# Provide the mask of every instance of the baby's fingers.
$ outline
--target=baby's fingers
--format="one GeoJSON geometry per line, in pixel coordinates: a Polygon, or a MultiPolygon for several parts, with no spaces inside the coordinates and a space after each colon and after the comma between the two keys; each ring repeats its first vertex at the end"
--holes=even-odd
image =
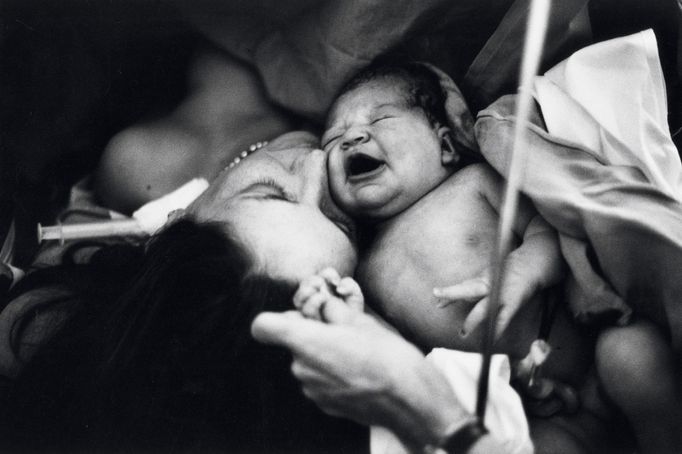
{"type": "Polygon", "coordinates": [[[498,312],[496,320],[496,332],[495,339],[497,340],[504,333],[512,319],[520,307],[516,305],[511,305],[503,304],[498,312]]]}
{"type": "MultiPolygon", "coordinates": [[[[461,334],[463,337],[475,330],[487,326],[488,308],[489,302],[489,298],[485,298],[476,304],[465,320],[461,334]]],[[[498,311],[495,322],[495,340],[499,339],[501,335],[507,328],[511,320],[517,311],[517,306],[501,305],[498,311]]]]}
{"type": "Polygon", "coordinates": [[[319,277],[320,276],[335,288],[341,280],[339,273],[334,268],[328,267],[318,273],[319,277]]]}
{"type": "Polygon", "coordinates": [[[308,298],[300,309],[299,309],[302,314],[307,318],[323,321],[323,317],[321,311],[323,307],[329,300],[329,295],[323,292],[315,294],[308,298]]]}
{"type": "Polygon", "coordinates": [[[364,298],[359,284],[351,277],[343,277],[336,287],[336,291],[352,309],[362,312],[364,309],[364,298]]]}
{"type": "Polygon", "coordinates": [[[319,293],[326,284],[324,278],[318,275],[312,275],[302,281],[293,297],[293,301],[294,305],[297,309],[301,309],[309,298],[318,293],[319,293]]]}
{"type": "Polygon", "coordinates": [[[476,302],[487,296],[489,292],[489,285],[487,280],[479,279],[471,279],[461,283],[447,287],[440,287],[434,288],[433,295],[442,300],[439,304],[441,308],[453,302],[476,302]]]}
{"type": "Polygon", "coordinates": [[[460,333],[461,336],[465,336],[482,326],[486,322],[489,300],[487,297],[481,300],[475,305],[466,318],[464,322],[463,327],[460,333]]]}

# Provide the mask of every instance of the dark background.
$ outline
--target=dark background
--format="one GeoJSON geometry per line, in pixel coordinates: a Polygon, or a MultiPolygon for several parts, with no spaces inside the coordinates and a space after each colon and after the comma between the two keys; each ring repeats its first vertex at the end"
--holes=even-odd
{"type": "MultiPolygon", "coordinates": [[[[34,232],[36,222],[53,223],[56,210],[64,203],[71,185],[93,168],[109,138],[116,132],[146,116],[162,113],[178,102],[184,94],[185,67],[198,38],[168,1],[125,1],[73,0],[48,2],[14,1],[2,3],[2,25],[0,39],[0,234],[4,233],[10,218],[15,217],[19,232],[34,232]]],[[[34,249],[32,233],[28,239],[20,234],[19,261],[27,261],[34,249]]]]}

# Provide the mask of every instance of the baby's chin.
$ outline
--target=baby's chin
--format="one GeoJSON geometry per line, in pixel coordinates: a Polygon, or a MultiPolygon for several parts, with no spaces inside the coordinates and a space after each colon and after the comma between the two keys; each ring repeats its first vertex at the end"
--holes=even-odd
{"type": "Polygon", "coordinates": [[[355,218],[374,223],[379,222],[395,217],[411,206],[414,202],[401,191],[397,191],[393,188],[377,185],[369,185],[345,193],[343,197],[335,197],[342,209],[355,218]]]}
{"type": "Polygon", "coordinates": [[[406,206],[401,206],[397,204],[386,204],[379,206],[357,204],[351,208],[351,207],[347,210],[354,218],[373,223],[377,223],[396,217],[408,207],[406,206]]]}

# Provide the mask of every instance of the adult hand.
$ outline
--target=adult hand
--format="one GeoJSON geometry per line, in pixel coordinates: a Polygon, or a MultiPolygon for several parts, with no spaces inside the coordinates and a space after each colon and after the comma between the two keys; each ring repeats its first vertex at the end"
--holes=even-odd
{"type": "Polygon", "coordinates": [[[252,334],[258,341],[284,346],[293,352],[292,372],[302,383],[304,393],[328,414],[347,417],[363,424],[384,426],[390,429],[408,444],[420,447],[440,439],[452,423],[468,416],[455,397],[446,380],[437,369],[429,364],[418,349],[365,313],[358,312],[336,298],[324,306],[324,318],[328,323],[305,318],[296,311],[281,313],[262,313],[253,321],[252,334]]]}

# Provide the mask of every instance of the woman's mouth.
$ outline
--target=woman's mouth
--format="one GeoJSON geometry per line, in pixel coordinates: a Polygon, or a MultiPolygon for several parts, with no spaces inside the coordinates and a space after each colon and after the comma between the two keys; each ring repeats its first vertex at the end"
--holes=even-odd
{"type": "Polygon", "coordinates": [[[363,153],[358,153],[349,157],[346,162],[346,173],[349,180],[357,180],[373,176],[380,172],[385,166],[385,162],[381,161],[363,153]]]}

